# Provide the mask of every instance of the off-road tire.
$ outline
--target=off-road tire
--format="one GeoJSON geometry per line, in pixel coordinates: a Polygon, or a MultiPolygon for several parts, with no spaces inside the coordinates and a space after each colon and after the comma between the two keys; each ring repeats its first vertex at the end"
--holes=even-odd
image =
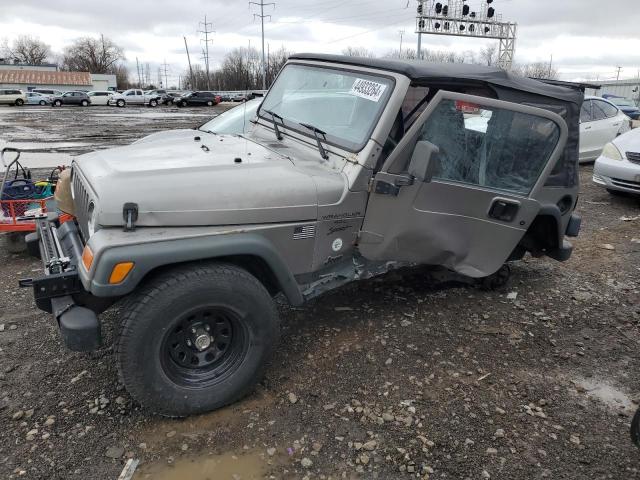
{"type": "MultiPolygon", "coordinates": [[[[214,410],[234,402],[249,393],[261,378],[265,367],[279,337],[279,320],[275,303],[263,285],[253,276],[245,270],[230,264],[212,262],[201,264],[189,264],[168,270],[146,282],[124,303],[122,329],[115,348],[118,367],[121,380],[132,397],[149,410],[165,416],[181,417],[214,410]],[[176,353],[194,356],[201,353],[193,346],[191,350],[173,343],[176,335],[191,338],[191,329],[185,326],[185,321],[204,319],[217,325],[228,312],[238,323],[227,329],[228,351],[236,352],[230,358],[220,357],[220,367],[215,362],[199,372],[198,367],[179,365],[174,357],[176,353]],[[188,371],[188,377],[180,377],[184,371],[188,371]],[[222,373],[211,373],[218,367],[222,373]],[[212,310],[217,313],[205,313],[212,310]]],[[[216,335],[212,329],[212,347],[217,353],[224,331],[216,335]]]]}
{"type": "Polygon", "coordinates": [[[20,253],[25,252],[27,248],[25,240],[26,234],[19,232],[12,232],[4,235],[5,246],[7,251],[11,253],[20,253]]]}
{"type": "Polygon", "coordinates": [[[120,108],[121,108],[125,107],[126,103],[124,100],[120,99],[116,101],[116,106],[120,108]]]}
{"type": "Polygon", "coordinates": [[[17,106],[22,106],[24,103],[25,102],[21,99],[16,99],[15,104],[17,106]]]}
{"type": "Polygon", "coordinates": [[[500,267],[498,271],[493,274],[486,277],[480,279],[480,287],[484,290],[495,290],[506,286],[510,278],[511,272],[509,265],[505,264],[500,267]]]}

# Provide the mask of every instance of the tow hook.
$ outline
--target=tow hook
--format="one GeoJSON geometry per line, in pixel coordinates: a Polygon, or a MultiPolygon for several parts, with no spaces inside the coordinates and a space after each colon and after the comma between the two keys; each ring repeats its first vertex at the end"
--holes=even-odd
{"type": "Polygon", "coordinates": [[[18,284],[20,288],[29,288],[33,287],[33,279],[31,278],[27,278],[29,279],[20,279],[18,282],[18,284]]]}
{"type": "Polygon", "coordinates": [[[135,223],[138,218],[138,205],[135,203],[125,203],[123,206],[123,219],[125,223],[124,226],[124,232],[135,231],[135,223]]]}

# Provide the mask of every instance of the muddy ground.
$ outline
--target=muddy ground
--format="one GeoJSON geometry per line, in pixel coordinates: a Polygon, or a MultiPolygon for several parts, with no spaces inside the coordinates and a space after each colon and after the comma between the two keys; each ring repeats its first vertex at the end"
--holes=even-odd
{"type": "MultiPolygon", "coordinates": [[[[383,278],[347,286],[298,309],[281,306],[283,337],[263,382],[246,400],[217,412],[184,420],[171,420],[152,416],[135,404],[119,384],[111,345],[119,324],[117,308],[103,315],[106,346],[93,354],[71,353],[63,347],[53,319],[35,309],[30,291],[17,288],[17,279],[39,274],[39,261],[0,251],[0,478],[61,479],[117,479],[128,458],[140,460],[135,479],[213,479],[296,478],[567,479],[624,479],[640,477],[640,452],[629,442],[628,425],[640,398],[640,200],[612,195],[590,183],[591,166],[583,166],[579,211],[585,222],[573,258],[565,263],[528,258],[513,265],[511,283],[499,291],[487,292],[465,283],[438,280],[422,269],[391,273],[383,278]]],[[[65,128],[35,113],[14,117],[12,135],[24,128],[60,135],[60,141],[99,134],[102,143],[125,143],[145,131],[199,123],[198,117],[166,117],[162,120],[108,119],[101,134],[87,126],[81,111],[66,112],[65,128]]]]}

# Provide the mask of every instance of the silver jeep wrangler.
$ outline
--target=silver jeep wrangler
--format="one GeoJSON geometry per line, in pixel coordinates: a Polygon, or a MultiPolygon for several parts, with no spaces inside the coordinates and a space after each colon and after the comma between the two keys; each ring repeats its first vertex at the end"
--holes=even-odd
{"type": "Polygon", "coordinates": [[[23,286],[32,286],[38,307],[53,314],[68,348],[88,351],[101,345],[99,313],[121,299],[122,329],[114,347],[122,380],[133,398],[156,413],[178,417],[219,408],[246,395],[260,378],[280,333],[275,298],[280,293],[294,306],[353,280],[369,278],[396,268],[418,264],[440,266],[473,278],[491,278],[507,263],[529,254],[567,260],[573,249],[565,237],[578,235],[581,219],[573,213],[578,197],[578,120],[584,93],[579,88],[516,77],[500,69],[467,65],[416,63],[310,54],[292,56],[259,107],[245,135],[220,135],[201,129],[162,132],[127,146],[83,155],[74,162],[70,183],[75,221],[61,223],[52,215],[38,220],[38,230],[26,240],[31,252],[43,259],[45,276],[21,281],[23,286]]]}

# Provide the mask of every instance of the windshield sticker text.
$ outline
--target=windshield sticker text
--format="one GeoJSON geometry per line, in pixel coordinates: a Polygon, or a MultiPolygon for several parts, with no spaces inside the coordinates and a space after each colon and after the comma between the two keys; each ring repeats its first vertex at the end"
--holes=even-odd
{"type": "Polygon", "coordinates": [[[359,78],[355,80],[350,92],[353,95],[373,101],[378,102],[384,93],[386,89],[386,85],[372,81],[359,78]]]}

